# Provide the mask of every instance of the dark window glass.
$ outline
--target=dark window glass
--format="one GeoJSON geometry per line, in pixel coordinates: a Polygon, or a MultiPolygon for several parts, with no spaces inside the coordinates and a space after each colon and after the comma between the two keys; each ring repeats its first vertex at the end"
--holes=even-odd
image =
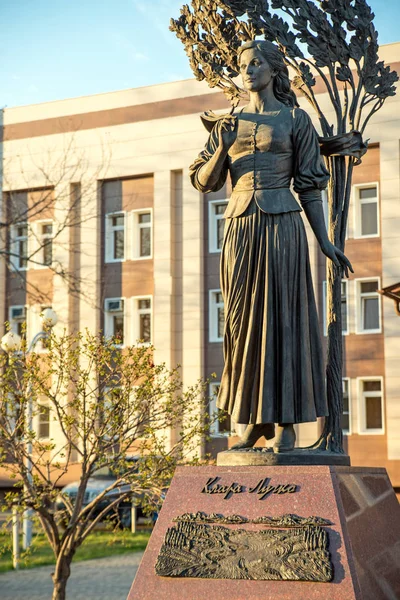
{"type": "Polygon", "coordinates": [[[123,227],[124,225],[124,215],[120,215],[112,217],[112,226],[115,227],[123,227]]]}
{"type": "Polygon", "coordinates": [[[382,421],[381,398],[377,397],[365,396],[366,410],[366,429],[382,429],[382,421]]]}
{"type": "Polygon", "coordinates": [[[349,414],[347,413],[348,414],[343,413],[341,417],[341,427],[344,432],[347,431],[349,431],[349,414]]]}
{"type": "Polygon", "coordinates": [[[150,213],[144,213],[139,215],[139,223],[150,223],[151,219],[151,217],[150,213]]]}
{"type": "Polygon", "coordinates": [[[27,241],[28,240],[24,239],[23,240],[19,240],[18,245],[18,267],[21,268],[26,268],[27,264],[27,241]]]}
{"type": "Polygon", "coordinates": [[[224,334],[224,309],[223,307],[219,307],[218,310],[218,338],[222,338],[224,334]]]}
{"type": "MultiPolygon", "coordinates": [[[[143,257],[150,256],[151,254],[151,231],[150,227],[142,227],[144,228],[140,228],[140,256],[143,257]]],[[[145,215],[140,215],[143,216],[145,215]]]]}
{"type": "Polygon", "coordinates": [[[114,252],[113,258],[116,259],[123,259],[124,257],[124,230],[116,230],[118,231],[114,231],[114,243],[113,254],[114,252]]]}
{"type": "Polygon", "coordinates": [[[123,344],[124,338],[124,319],[123,315],[119,314],[113,316],[113,333],[114,337],[118,339],[119,343],[123,344]]]}
{"type": "Polygon", "coordinates": [[[52,224],[44,224],[42,227],[42,234],[45,235],[51,235],[53,230],[53,228],[52,224]]]}
{"type": "Polygon", "coordinates": [[[139,300],[138,305],[140,310],[141,309],[150,309],[151,305],[151,300],[149,299],[141,299],[143,300],[139,300]]]}
{"type": "Polygon", "coordinates": [[[221,249],[223,244],[224,234],[225,221],[223,219],[219,219],[217,222],[217,249],[221,249]]]}
{"type": "Polygon", "coordinates": [[[361,293],[373,293],[377,291],[378,287],[378,282],[376,281],[372,281],[368,282],[361,282],[361,293]]]}
{"type": "Polygon", "coordinates": [[[49,266],[52,264],[52,240],[50,239],[46,239],[43,244],[43,264],[49,266]]]}
{"type": "Polygon", "coordinates": [[[342,282],[341,293],[341,309],[342,327],[342,331],[347,331],[347,297],[346,293],[347,289],[347,286],[345,282],[342,282]]]}
{"type": "Polygon", "coordinates": [[[363,390],[368,392],[377,391],[381,391],[381,380],[369,381],[368,380],[363,382],[363,390]]]}
{"type": "Polygon", "coordinates": [[[227,203],[223,203],[225,204],[219,204],[215,206],[215,211],[217,215],[223,215],[226,209],[227,203]]]}
{"type": "Polygon", "coordinates": [[[343,413],[341,417],[341,426],[342,430],[347,431],[349,431],[349,402],[348,381],[344,379],[342,383],[343,387],[343,413]]]}
{"type": "Polygon", "coordinates": [[[219,426],[219,433],[230,433],[231,431],[231,418],[229,414],[226,411],[218,410],[219,426]]]}
{"type": "Polygon", "coordinates": [[[364,188],[359,190],[359,195],[360,199],[367,199],[376,198],[377,194],[377,189],[376,187],[373,187],[369,188],[364,188]]]}
{"type": "Polygon", "coordinates": [[[50,435],[50,407],[46,405],[40,405],[39,410],[39,429],[38,434],[39,438],[48,438],[50,435]]]}
{"type": "Polygon", "coordinates": [[[145,342],[151,342],[151,317],[150,313],[146,313],[148,314],[141,314],[139,315],[140,323],[140,339],[144,341],[145,342]]]}
{"type": "Polygon", "coordinates": [[[378,231],[377,203],[362,203],[361,206],[361,235],[377,235],[378,231]]]}
{"type": "Polygon", "coordinates": [[[379,298],[363,298],[363,330],[374,330],[379,329],[379,298]]]}

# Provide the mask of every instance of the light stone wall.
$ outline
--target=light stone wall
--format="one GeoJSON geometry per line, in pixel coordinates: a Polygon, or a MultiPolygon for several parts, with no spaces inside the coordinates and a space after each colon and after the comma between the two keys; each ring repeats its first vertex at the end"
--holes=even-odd
{"type": "MultiPolygon", "coordinates": [[[[385,287],[400,282],[400,128],[392,129],[394,140],[381,142],[381,226],[382,248],[382,286],[385,287]]],[[[400,359],[400,317],[396,314],[393,301],[383,298],[383,312],[385,359],[385,380],[386,420],[388,451],[388,459],[393,460],[400,460],[400,373],[399,369],[400,359]]]]}

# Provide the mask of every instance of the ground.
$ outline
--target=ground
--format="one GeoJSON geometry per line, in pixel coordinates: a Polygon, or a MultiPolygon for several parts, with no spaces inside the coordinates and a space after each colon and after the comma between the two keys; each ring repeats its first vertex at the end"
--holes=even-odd
{"type": "MultiPolygon", "coordinates": [[[[130,588],[140,562],[143,552],[129,554],[79,562],[73,565],[72,573],[67,586],[67,598],[72,600],[126,600],[130,588]]],[[[52,592],[52,580],[50,575],[53,570],[54,566],[47,566],[19,571],[12,571],[0,574],[0,580],[1,600],[50,600],[52,592]]]]}

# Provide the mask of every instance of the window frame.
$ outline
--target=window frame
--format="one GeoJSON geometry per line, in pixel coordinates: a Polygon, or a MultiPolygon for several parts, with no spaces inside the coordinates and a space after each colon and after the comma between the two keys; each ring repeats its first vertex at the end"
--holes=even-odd
{"type": "Polygon", "coordinates": [[[221,253],[222,248],[218,248],[217,242],[218,226],[218,221],[223,219],[224,221],[225,219],[224,215],[218,215],[216,212],[216,208],[217,206],[225,204],[225,209],[228,204],[229,200],[227,199],[221,199],[217,200],[210,200],[208,203],[208,216],[209,232],[208,230],[209,238],[209,253],[221,253]]]}
{"type": "Polygon", "coordinates": [[[381,236],[380,229],[380,189],[378,180],[372,182],[357,184],[353,184],[354,223],[354,239],[378,238],[381,236]],[[362,235],[361,206],[363,204],[370,204],[376,201],[377,207],[377,234],[368,234],[362,235]],[[363,189],[367,189],[372,187],[376,187],[376,199],[370,199],[361,201],[359,191],[363,189]]]}
{"type": "MultiPolygon", "coordinates": [[[[347,383],[348,401],[348,407],[349,409],[347,415],[348,413],[349,419],[349,426],[348,430],[342,429],[343,435],[349,436],[352,435],[352,408],[351,404],[352,400],[351,393],[351,379],[348,377],[342,377],[342,386],[344,381],[348,382],[347,383]]],[[[344,410],[343,413],[344,415],[344,410]]]]}
{"type": "Polygon", "coordinates": [[[132,239],[131,256],[131,260],[148,260],[153,258],[153,210],[152,206],[147,208],[137,209],[131,211],[131,220],[132,230],[131,235],[132,239]],[[139,215],[150,213],[150,223],[145,225],[150,228],[150,255],[146,256],[140,256],[140,229],[145,228],[140,224],[139,219],[139,215]]]}
{"type": "Polygon", "coordinates": [[[36,404],[36,408],[37,412],[36,417],[36,428],[35,426],[37,438],[40,441],[51,440],[51,406],[49,400],[43,400],[39,399],[36,404]],[[40,436],[40,427],[42,424],[40,417],[40,411],[41,407],[48,409],[49,413],[48,417],[48,421],[43,423],[48,424],[48,436],[40,436]]]}
{"type": "Polygon", "coordinates": [[[127,216],[126,211],[122,210],[108,213],[104,214],[105,224],[104,231],[105,235],[104,246],[104,260],[106,264],[113,263],[121,263],[126,261],[127,257],[127,216]],[[123,233],[124,231],[124,258],[113,258],[113,254],[114,240],[113,232],[121,230],[120,226],[114,227],[110,224],[111,219],[120,216],[124,217],[123,233]]]}
{"type": "MultiPolygon", "coordinates": [[[[218,337],[218,308],[221,304],[214,301],[216,294],[222,293],[221,289],[210,289],[209,292],[209,343],[223,343],[223,337],[218,337]]],[[[224,309],[224,302],[222,302],[222,305],[224,309]]]]}
{"type": "MultiPolygon", "coordinates": [[[[322,294],[323,311],[322,309],[323,324],[323,328],[324,336],[327,337],[327,282],[325,279],[322,283],[323,287],[322,294]]],[[[346,293],[346,311],[347,329],[344,331],[342,327],[342,335],[347,337],[350,333],[349,318],[350,318],[349,309],[349,280],[345,279],[341,279],[341,284],[345,283],[346,293]]]]}
{"type": "Polygon", "coordinates": [[[154,340],[154,319],[153,310],[154,304],[153,299],[153,295],[145,295],[135,296],[131,298],[132,304],[132,336],[133,344],[139,347],[147,347],[152,345],[154,340]],[[150,341],[146,342],[139,342],[140,324],[140,314],[150,314],[150,341]],[[150,300],[150,309],[139,309],[138,304],[140,300],[150,300]]]}
{"type": "Polygon", "coordinates": [[[385,435],[385,412],[384,389],[384,380],[383,376],[362,376],[357,378],[358,403],[359,411],[358,409],[359,416],[358,420],[359,422],[358,433],[361,435],[385,435]],[[381,389],[380,392],[368,392],[368,394],[377,397],[380,393],[381,401],[382,428],[368,429],[366,427],[366,404],[364,398],[365,393],[362,389],[362,384],[366,381],[380,381],[381,385],[381,389]]]}
{"type": "Polygon", "coordinates": [[[12,224],[10,228],[10,241],[9,245],[11,254],[10,258],[10,262],[14,271],[27,271],[29,268],[29,259],[28,261],[29,253],[29,223],[26,221],[22,221],[17,223],[12,224]],[[19,266],[21,259],[18,249],[19,241],[25,239],[26,239],[26,246],[27,252],[26,257],[26,265],[22,267],[19,266]],[[16,230],[22,226],[26,226],[26,236],[20,236],[16,235],[16,230]],[[17,260],[18,264],[15,264],[17,260]]]}
{"type": "Polygon", "coordinates": [[[115,344],[116,347],[121,348],[126,346],[127,329],[126,298],[121,296],[122,297],[108,297],[104,299],[104,335],[107,339],[111,339],[115,337],[115,332],[111,333],[111,329],[113,329],[113,314],[122,312],[123,320],[123,344],[115,344]],[[107,310],[107,302],[112,301],[123,301],[123,311],[111,311],[107,310]]]}
{"type": "MultiPolygon", "coordinates": [[[[379,276],[374,277],[359,278],[355,279],[356,293],[356,332],[358,335],[373,334],[377,334],[382,333],[382,312],[381,295],[376,291],[376,296],[378,300],[379,324],[379,328],[366,330],[362,329],[363,318],[362,301],[361,287],[361,283],[373,282],[377,281],[377,290],[379,290],[381,284],[379,276]]],[[[372,291],[370,294],[372,295],[372,291]]]]}
{"type": "Polygon", "coordinates": [[[10,330],[14,333],[21,336],[21,332],[20,334],[18,330],[18,323],[23,323],[27,324],[27,305],[10,305],[8,309],[8,319],[10,326],[10,330]],[[16,319],[12,317],[12,310],[14,309],[23,309],[24,313],[24,318],[23,316],[21,321],[21,319],[16,319]],[[14,325],[17,325],[17,327],[14,327],[14,325]]]}

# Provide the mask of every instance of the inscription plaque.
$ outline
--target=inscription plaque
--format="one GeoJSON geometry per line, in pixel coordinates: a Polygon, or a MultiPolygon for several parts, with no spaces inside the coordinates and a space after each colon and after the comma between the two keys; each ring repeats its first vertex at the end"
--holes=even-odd
{"type": "Polygon", "coordinates": [[[298,517],[294,515],[284,515],[280,517],[262,517],[251,521],[239,516],[207,515],[203,513],[186,514],[175,519],[176,524],[168,529],[155,566],[156,574],[165,577],[187,577],[219,579],[282,580],[328,582],[333,578],[333,568],[328,550],[329,544],[328,532],[317,525],[304,523],[313,522],[319,519],[326,524],[330,523],[318,517],[298,517]],[[245,523],[269,524],[284,523],[291,523],[288,529],[269,528],[260,530],[227,527],[199,522],[198,514],[218,521],[233,524],[244,522],[230,519],[243,519],[245,523]]]}

